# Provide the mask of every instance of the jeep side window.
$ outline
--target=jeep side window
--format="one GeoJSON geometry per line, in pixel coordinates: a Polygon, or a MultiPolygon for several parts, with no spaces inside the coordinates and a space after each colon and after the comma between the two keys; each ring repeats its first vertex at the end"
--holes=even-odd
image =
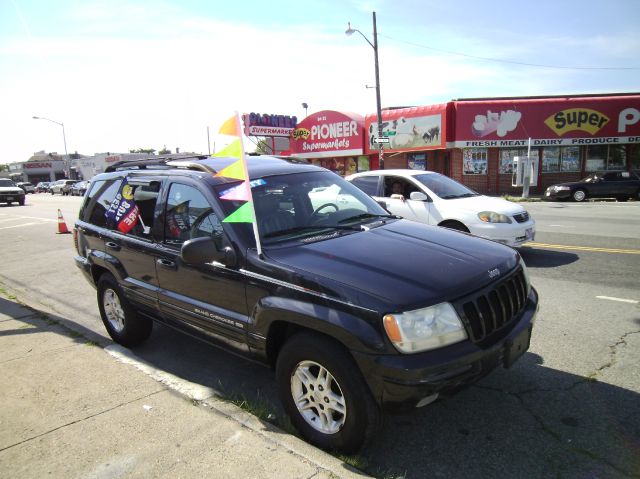
{"type": "Polygon", "coordinates": [[[134,196],[133,200],[137,206],[139,211],[139,219],[135,226],[129,233],[130,234],[144,238],[150,238],[151,232],[153,230],[154,214],[159,194],[160,182],[152,182],[151,184],[145,185],[132,185],[134,189],[134,196]]]}
{"type": "Polygon", "coordinates": [[[202,193],[194,187],[177,183],[173,183],[170,188],[165,211],[165,241],[170,244],[180,244],[189,239],[209,236],[213,238],[218,248],[222,249],[223,228],[220,221],[208,201],[202,193]]]}

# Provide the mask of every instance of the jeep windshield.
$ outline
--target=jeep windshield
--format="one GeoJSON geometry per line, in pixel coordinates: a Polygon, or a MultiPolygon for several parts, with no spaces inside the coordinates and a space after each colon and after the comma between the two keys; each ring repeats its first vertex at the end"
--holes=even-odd
{"type": "MultiPolygon", "coordinates": [[[[327,233],[349,234],[380,225],[385,218],[395,218],[362,191],[337,175],[327,171],[312,172],[267,176],[251,181],[253,199],[257,221],[257,227],[263,246],[294,240],[327,239],[327,233]]],[[[252,225],[247,223],[234,223],[233,227],[249,241],[253,242],[252,225]]],[[[221,200],[220,203],[227,216],[241,206],[243,202],[221,200]]],[[[231,189],[235,187],[235,183],[227,184],[214,187],[219,198],[223,197],[231,189]]]]}
{"type": "Polygon", "coordinates": [[[432,173],[428,174],[416,175],[412,177],[424,185],[434,194],[440,198],[445,199],[454,199],[478,196],[479,194],[458,182],[446,176],[436,173],[432,173]]]}

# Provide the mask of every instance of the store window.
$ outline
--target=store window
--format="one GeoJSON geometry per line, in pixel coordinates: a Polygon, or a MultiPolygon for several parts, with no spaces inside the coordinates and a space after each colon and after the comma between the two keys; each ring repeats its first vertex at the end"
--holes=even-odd
{"type": "MultiPolygon", "coordinates": [[[[515,157],[526,157],[529,150],[527,149],[504,149],[500,151],[499,164],[498,166],[500,174],[512,174],[513,170],[513,162],[515,157]]],[[[532,158],[539,158],[539,149],[535,148],[530,150],[530,154],[532,158]]]]}
{"type": "Polygon", "coordinates": [[[543,149],[542,168],[542,173],[551,172],[556,172],[560,171],[560,147],[546,147],[543,149]]]}
{"type": "Polygon", "coordinates": [[[561,170],[564,172],[577,172],[581,170],[580,155],[580,147],[560,147],[561,170]]]}
{"type": "Polygon", "coordinates": [[[407,163],[409,169],[420,170],[426,170],[427,164],[427,160],[426,153],[412,153],[407,155],[407,163]]]}
{"type": "Polygon", "coordinates": [[[640,145],[633,145],[631,148],[631,155],[630,159],[631,167],[634,170],[640,171],[640,145]]]}
{"type": "Polygon", "coordinates": [[[359,156],[357,159],[357,170],[358,172],[369,171],[370,169],[370,160],[368,156],[359,156]]]}
{"type": "Polygon", "coordinates": [[[486,175],[488,167],[488,150],[485,148],[473,148],[463,150],[463,175],[486,175]]]}
{"type": "Polygon", "coordinates": [[[593,172],[593,171],[616,170],[621,170],[626,168],[626,145],[595,145],[587,147],[586,171],[593,172]]]}

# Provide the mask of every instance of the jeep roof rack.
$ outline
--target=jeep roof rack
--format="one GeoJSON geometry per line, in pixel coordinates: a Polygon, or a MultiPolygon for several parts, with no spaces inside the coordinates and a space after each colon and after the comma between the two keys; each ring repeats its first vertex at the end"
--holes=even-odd
{"type": "Polygon", "coordinates": [[[145,158],[119,161],[107,167],[104,172],[112,172],[130,169],[165,168],[183,168],[211,172],[211,168],[206,165],[200,164],[196,161],[208,158],[208,155],[192,155],[190,156],[169,156],[145,158]]]}

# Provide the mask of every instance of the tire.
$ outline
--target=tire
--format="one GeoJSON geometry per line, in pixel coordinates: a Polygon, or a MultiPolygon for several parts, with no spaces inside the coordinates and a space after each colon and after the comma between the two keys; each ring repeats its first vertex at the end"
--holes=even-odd
{"type": "Polygon", "coordinates": [[[25,204],[25,199],[21,200],[17,203],[21,206],[24,206],[25,204]]]}
{"type": "Polygon", "coordinates": [[[152,320],[138,315],[125,298],[115,278],[109,273],[104,273],[100,278],[97,285],[97,296],[100,314],[103,322],[111,338],[116,342],[127,347],[133,347],[143,342],[150,336],[152,329],[152,320]]]}
{"type": "Polygon", "coordinates": [[[276,366],[276,378],[280,398],[285,410],[296,428],[307,441],[322,449],[338,451],[348,454],[356,452],[369,440],[380,425],[381,414],[357,366],[350,355],[341,345],[330,339],[317,334],[304,332],[295,335],[286,342],[279,353],[276,366]]]}
{"type": "Polygon", "coordinates": [[[463,224],[457,221],[446,221],[442,223],[438,225],[438,226],[447,228],[463,232],[468,233],[470,232],[468,228],[463,224]]]}
{"type": "Polygon", "coordinates": [[[586,192],[582,189],[576,189],[572,194],[572,199],[577,202],[581,202],[585,200],[586,200],[587,196],[586,192]]]}

